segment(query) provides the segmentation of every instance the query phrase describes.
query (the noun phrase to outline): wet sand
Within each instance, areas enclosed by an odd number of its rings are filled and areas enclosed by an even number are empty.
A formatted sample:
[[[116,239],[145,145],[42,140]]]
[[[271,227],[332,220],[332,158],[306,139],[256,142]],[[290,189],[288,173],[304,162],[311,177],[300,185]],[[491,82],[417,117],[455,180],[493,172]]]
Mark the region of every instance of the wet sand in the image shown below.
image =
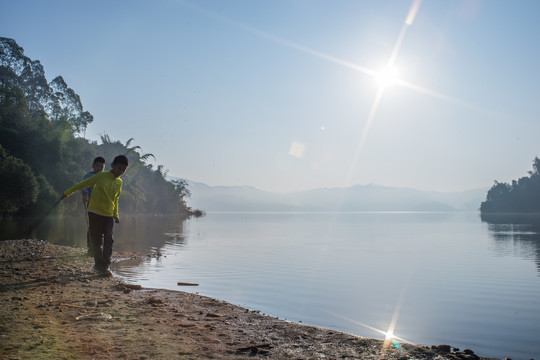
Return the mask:
[[[395,345],[381,340],[364,338],[331,330],[293,323],[214,299],[180,291],[141,288],[138,284],[127,284],[116,278],[100,276],[92,271],[93,260],[86,256],[83,249],[52,245],[38,240],[10,240],[0,242],[0,358],[5,359],[253,359],[482,359],[466,348],[461,351],[450,346],[427,347],[408,344]],[[139,255],[114,253],[116,257],[135,258]]]

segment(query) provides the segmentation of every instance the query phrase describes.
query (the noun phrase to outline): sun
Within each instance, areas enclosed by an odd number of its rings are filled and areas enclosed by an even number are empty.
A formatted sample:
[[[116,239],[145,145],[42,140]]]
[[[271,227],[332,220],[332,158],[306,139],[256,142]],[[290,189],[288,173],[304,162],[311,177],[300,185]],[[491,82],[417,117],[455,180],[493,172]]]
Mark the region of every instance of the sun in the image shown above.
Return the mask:
[[[398,71],[396,67],[390,65],[385,67],[376,73],[375,78],[379,88],[386,88],[392,86],[396,84],[398,79]]]

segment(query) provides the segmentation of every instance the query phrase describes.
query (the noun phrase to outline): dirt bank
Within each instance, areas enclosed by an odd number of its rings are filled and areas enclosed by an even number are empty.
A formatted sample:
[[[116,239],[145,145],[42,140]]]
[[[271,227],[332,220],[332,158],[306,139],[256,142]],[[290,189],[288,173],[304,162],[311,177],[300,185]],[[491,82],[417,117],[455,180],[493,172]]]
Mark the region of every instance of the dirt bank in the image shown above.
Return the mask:
[[[397,347],[379,340],[363,338],[330,330],[291,323],[210,298],[189,293],[151,289],[139,289],[137,285],[123,283],[117,279],[100,277],[91,271],[92,261],[82,249],[51,245],[44,242],[32,240],[0,241],[0,358],[5,359],[240,359],[244,358],[267,359],[479,359],[470,351],[445,352],[450,347],[441,347],[435,350],[408,344]]]

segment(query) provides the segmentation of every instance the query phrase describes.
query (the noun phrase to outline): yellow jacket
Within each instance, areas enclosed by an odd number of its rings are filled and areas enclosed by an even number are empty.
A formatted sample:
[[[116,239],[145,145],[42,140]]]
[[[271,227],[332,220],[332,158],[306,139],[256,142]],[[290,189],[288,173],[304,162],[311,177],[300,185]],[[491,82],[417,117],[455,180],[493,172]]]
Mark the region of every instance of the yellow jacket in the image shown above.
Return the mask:
[[[118,218],[118,201],[121,191],[123,182],[120,177],[115,178],[111,171],[102,171],[91,177],[76,184],[64,192],[64,195],[69,196],[75,192],[85,188],[93,186],[93,190],[88,207],[88,211],[96,213],[99,215]]]

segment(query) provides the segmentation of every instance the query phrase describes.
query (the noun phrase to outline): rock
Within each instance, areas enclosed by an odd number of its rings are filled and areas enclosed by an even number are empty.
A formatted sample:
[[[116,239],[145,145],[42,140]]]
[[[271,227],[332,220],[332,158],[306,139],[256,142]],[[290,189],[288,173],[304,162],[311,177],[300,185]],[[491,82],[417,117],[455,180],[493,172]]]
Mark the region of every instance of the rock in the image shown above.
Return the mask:
[[[443,353],[449,353],[451,349],[451,347],[452,346],[443,344],[441,345],[433,346],[432,349]]]
[[[263,355],[268,355],[269,351],[272,347],[270,344],[260,344],[262,345],[257,345],[245,347],[237,349],[236,354],[237,355],[247,354],[249,356]]]
[[[152,297],[148,299],[147,298],[146,302],[151,305],[158,305],[163,304],[163,300],[159,298],[155,297]]]

